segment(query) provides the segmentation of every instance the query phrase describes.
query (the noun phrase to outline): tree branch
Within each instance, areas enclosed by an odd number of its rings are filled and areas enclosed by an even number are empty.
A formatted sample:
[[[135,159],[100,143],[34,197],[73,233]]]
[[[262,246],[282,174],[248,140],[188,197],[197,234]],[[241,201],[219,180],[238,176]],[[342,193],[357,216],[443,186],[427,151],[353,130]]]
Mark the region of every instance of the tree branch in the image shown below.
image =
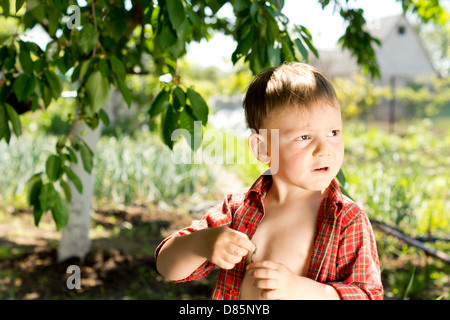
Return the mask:
[[[91,4],[93,17],[94,27],[97,37],[97,42],[93,49],[92,53],[92,57],[95,57],[97,47],[99,44],[99,34],[97,24],[97,22],[95,10],[95,2],[96,1],[92,0]]]

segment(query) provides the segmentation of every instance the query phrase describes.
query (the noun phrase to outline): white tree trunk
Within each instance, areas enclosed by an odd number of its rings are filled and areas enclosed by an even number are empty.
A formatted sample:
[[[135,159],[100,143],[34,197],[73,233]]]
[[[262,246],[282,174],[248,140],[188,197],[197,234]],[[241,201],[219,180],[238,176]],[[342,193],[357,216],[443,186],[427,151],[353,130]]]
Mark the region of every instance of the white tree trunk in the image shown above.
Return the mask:
[[[91,247],[91,241],[89,236],[89,232],[91,227],[91,218],[92,198],[94,190],[94,169],[91,174],[84,170],[80,153],[76,152],[78,160],[77,164],[71,163],[70,168],[77,174],[81,181],[83,186],[82,194],[80,194],[71,181],[68,182],[71,192],[71,203],[69,206],[69,218],[67,226],[62,231],[58,254],[58,262],[71,258],[77,257],[83,260]],[[74,135],[81,137],[91,149],[95,155],[103,124],[101,121],[95,130],[91,130],[83,121],[79,121],[74,129]],[[110,125],[113,125],[112,113],[113,105],[122,102],[118,98],[118,94],[116,90],[111,90],[109,100],[104,108],[110,119]]]
[[[80,154],[77,151],[78,163],[69,165],[76,175],[77,174],[81,181],[83,186],[82,195],[78,192],[73,183],[69,183],[72,196],[71,203],[69,207],[69,218],[67,226],[63,229],[59,246],[58,257],[58,261],[63,261],[69,258],[76,257],[83,259],[90,249],[91,243],[89,235],[91,220],[90,212],[91,210],[91,199],[93,194],[94,184],[94,175],[89,173],[84,170]],[[91,130],[84,122],[79,122],[74,130],[74,134],[81,137],[92,150],[95,154],[97,145],[101,132],[101,124],[95,130]],[[84,131],[86,135],[80,135]]]

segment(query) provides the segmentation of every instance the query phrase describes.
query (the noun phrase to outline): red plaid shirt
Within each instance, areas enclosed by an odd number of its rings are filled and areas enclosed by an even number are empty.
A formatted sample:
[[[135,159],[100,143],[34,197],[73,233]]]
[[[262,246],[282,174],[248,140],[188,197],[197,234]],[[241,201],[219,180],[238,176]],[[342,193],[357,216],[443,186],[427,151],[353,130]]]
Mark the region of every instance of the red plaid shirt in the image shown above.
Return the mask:
[[[383,292],[376,243],[371,225],[366,215],[353,201],[342,195],[337,183],[334,179],[328,188],[325,196],[321,203],[317,219],[315,242],[307,274],[308,278],[333,286],[342,299],[383,299]],[[228,226],[246,234],[251,239],[264,215],[263,206],[264,198],[272,183],[271,175],[262,175],[252,186],[239,193],[233,194],[228,194],[223,202],[208,210],[201,220],[193,221],[191,225],[174,233],[162,241],[155,253],[156,258],[161,248],[168,239],[177,236],[183,236],[202,229],[224,226]],[[245,262],[241,261],[231,270],[220,269],[214,287],[212,295],[213,299],[227,299],[235,300],[239,299],[241,286],[245,268]],[[213,263],[206,261],[188,277],[176,282],[182,282],[199,279],[208,275],[215,268]]]

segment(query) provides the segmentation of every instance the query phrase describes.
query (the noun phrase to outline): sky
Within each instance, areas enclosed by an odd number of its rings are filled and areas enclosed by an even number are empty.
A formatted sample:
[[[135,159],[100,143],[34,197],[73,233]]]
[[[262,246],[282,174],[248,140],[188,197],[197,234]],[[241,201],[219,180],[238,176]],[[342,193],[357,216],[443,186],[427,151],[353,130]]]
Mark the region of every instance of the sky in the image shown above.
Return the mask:
[[[337,41],[343,34],[345,30],[345,26],[342,18],[340,17],[339,12],[333,13],[333,4],[331,4],[323,10],[317,0],[285,0],[285,4],[282,12],[294,23],[305,26],[311,33],[313,37],[313,42],[318,49],[331,49],[336,46]],[[218,33],[209,41],[205,40],[199,43],[195,42],[189,45],[186,58],[187,60],[205,67],[212,66],[216,66],[223,70],[228,71],[232,69],[231,56],[236,46],[234,40],[229,36]],[[351,8],[363,8],[366,21],[373,21],[375,25],[378,19],[403,13],[401,3],[395,0],[349,0],[348,6]],[[226,5],[217,13],[223,16],[232,16],[232,9],[230,5]]]

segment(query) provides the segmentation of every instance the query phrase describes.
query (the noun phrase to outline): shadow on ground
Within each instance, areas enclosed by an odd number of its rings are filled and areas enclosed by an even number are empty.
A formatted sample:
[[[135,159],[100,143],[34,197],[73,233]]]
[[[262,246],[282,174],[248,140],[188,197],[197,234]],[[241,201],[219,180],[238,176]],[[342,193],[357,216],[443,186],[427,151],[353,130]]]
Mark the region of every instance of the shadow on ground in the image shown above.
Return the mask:
[[[168,281],[158,274],[153,254],[156,247],[163,238],[169,233],[193,218],[187,214],[169,215],[163,212],[150,212],[144,206],[125,211],[121,210],[98,210],[93,216],[93,227],[102,226],[106,232],[114,235],[107,237],[94,239],[91,250],[83,261],[78,258],[72,258],[60,263],[57,262],[57,242],[48,241],[46,245],[38,244],[19,244],[10,239],[0,238],[0,299],[209,299],[214,275],[200,281],[178,284]],[[81,288],[70,290],[67,286],[67,281],[73,284],[72,272],[66,273],[69,265],[77,265],[81,272]]]

